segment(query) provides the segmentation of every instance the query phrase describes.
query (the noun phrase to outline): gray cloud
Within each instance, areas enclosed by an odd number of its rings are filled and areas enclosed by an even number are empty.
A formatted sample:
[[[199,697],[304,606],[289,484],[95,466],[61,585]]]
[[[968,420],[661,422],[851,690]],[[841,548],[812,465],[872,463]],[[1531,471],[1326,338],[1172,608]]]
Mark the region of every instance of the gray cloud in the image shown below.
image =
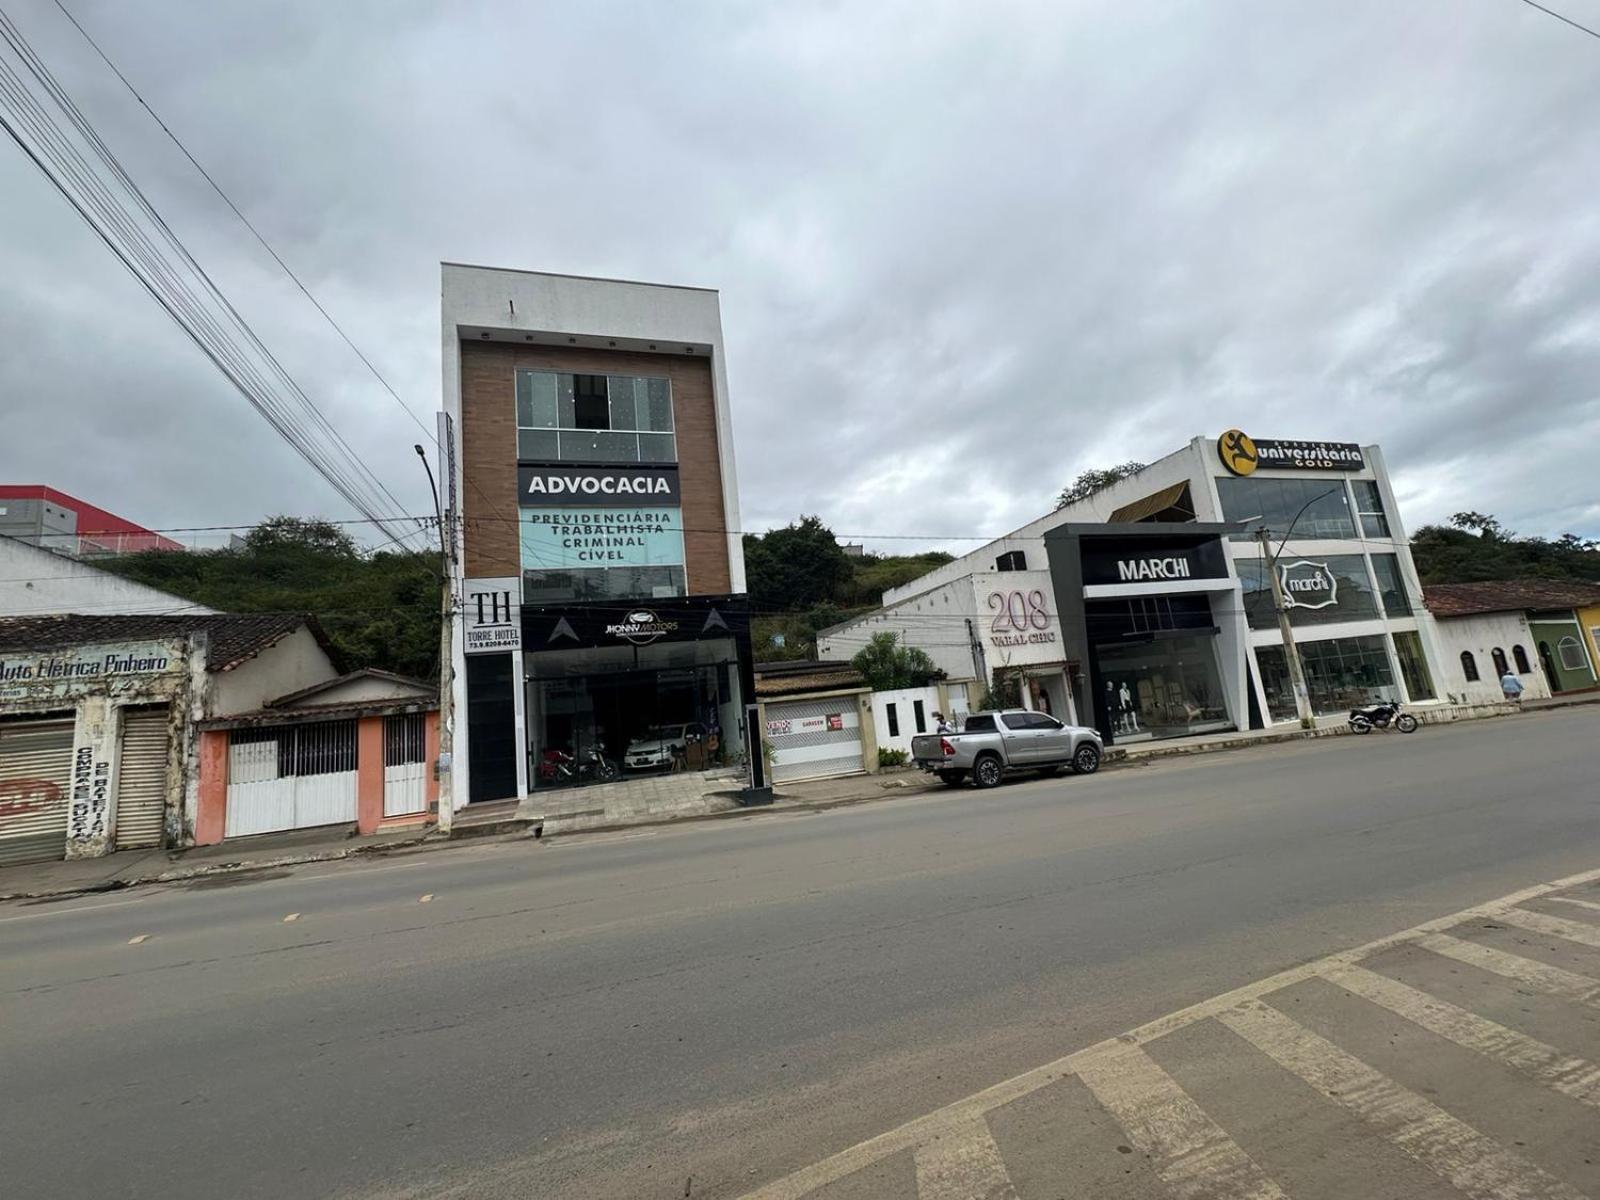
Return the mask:
[[[1471,506],[1526,532],[1600,531],[1592,449],[1600,440],[1600,228],[1589,201],[1600,155],[1587,131],[1600,96],[1600,44],[1520,5],[1407,4],[723,5],[117,4],[79,0],[73,9],[427,422],[438,400],[437,261],[450,259],[719,286],[723,294],[746,525],[756,529],[813,511],[847,534],[993,534],[1034,517],[1082,467],[1163,454],[1195,435],[1238,424],[1267,436],[1335,436],[1383,443],[1412,527]],[[14,151],[0,146],[0,186],[9,214],[0,241],[0,392],[7,408],[0,474],[54,484],[154,525],[225,524],[279,510],[349,514],[224,384]],[[409,422],[157,133],[45,0],[26,0],[13,14],[191,245],[360,453],[414,512],[428,507]]]

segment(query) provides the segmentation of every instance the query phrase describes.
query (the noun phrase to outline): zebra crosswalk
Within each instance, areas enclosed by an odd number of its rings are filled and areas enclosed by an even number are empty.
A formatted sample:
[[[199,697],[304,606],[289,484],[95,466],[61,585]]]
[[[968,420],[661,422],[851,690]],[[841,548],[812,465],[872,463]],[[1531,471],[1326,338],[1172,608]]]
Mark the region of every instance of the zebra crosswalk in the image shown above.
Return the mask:
[[[1529,889],[1261,980],[1066,1056],[762,1186],[745,1200],[824,1200],[867,1195],[884,1200],[1063,1200],[1068,1197],[1282,1200],[1311,1196],[1471,1197],[1475,1200],[1575,1200],[1600,1193],[1600,869]]]

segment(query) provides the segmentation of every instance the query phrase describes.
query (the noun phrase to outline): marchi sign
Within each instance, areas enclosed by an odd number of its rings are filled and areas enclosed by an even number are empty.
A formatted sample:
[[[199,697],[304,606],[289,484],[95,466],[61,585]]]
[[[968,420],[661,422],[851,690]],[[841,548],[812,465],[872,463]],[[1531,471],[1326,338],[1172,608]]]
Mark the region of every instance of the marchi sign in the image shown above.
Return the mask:
[[[1185,557],[1172,556],[1166,557],[1123,559],[1117,561],[1119,580],[1123,582],[1136,582],[1187,579],[1193,577],[1189,560]]]
[[[1279,565],[1280,577],[1286,597],[1286,609],[1323,609],[1337,604],[1337,578],[1326,563],[1301,560]]]

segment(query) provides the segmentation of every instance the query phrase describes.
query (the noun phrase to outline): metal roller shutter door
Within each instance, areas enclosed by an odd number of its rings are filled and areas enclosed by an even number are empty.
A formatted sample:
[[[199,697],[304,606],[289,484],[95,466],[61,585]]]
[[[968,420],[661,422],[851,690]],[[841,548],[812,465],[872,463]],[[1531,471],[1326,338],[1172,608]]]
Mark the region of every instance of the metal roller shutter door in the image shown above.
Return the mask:
[[[772,748],[772,779],[775,783],[859,773],[864,770],[860,722],[856,699],[848,697],[774,702],[766,706],[766,737]]]
[[[0,866],[64,859],[70,794],[70,772],[75,722],[0,722]]]
[[[160,846],[163,842],[169,742],[168,708],[126,710],[124,717],[117,786],[115,844],[118,849]]]

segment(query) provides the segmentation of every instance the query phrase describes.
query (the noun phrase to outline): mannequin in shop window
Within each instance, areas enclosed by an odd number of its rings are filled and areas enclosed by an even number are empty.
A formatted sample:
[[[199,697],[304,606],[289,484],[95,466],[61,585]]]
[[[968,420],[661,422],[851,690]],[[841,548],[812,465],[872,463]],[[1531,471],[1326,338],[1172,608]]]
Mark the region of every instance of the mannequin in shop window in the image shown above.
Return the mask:
[[[1119,686],[1118,697],[1119,705],[1123,720],[1126,724],[1126,732],[1139,732],[1140,728],[1137,710],[1135,705],[1133,694],[1126,681]]]

